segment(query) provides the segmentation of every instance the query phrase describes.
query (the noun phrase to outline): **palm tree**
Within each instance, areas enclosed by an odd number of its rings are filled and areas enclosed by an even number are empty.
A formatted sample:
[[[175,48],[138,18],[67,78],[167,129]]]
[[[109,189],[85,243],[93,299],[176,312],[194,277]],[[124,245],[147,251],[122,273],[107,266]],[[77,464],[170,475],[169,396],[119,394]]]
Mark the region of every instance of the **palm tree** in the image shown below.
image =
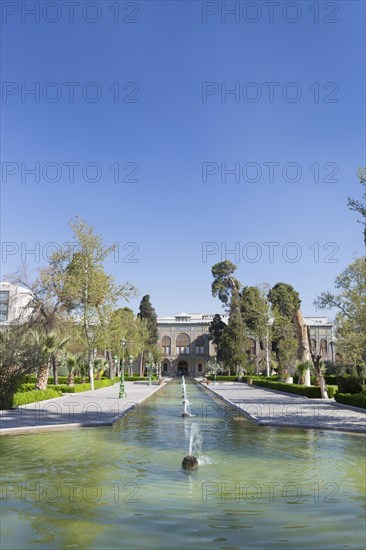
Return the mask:
[[[107,364],[106,361],[100,358],[96,358],[93,362],[93,370],[95,373],[95,378],[96,380],[100,380],[102,375],[103,375]]]
[[[74,354],[70,353],[68,353],[66,357],[66,365],[68,372],[68,376],[67,385],[70,386],[74,386],[74,377],[75,369],[77,365],[77,358]]]
[[[37,375],[37,379],[35,389],[43,390],[47,388],[49,369],[49,364],[51,356],[55,354],[64,347],[69,340],[69,338],[63,338],[53,332],[46,334],[33,331],[32,336],[33,343],[39,354],[39,363]]]

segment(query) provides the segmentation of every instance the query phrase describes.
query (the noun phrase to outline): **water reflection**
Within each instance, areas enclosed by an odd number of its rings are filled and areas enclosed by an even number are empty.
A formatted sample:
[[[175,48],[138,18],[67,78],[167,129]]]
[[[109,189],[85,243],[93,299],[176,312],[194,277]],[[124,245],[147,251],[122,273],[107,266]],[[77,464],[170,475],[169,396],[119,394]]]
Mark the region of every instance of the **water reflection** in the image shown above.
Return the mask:
[[[135,548],[234,548],[313,548],[322,549],[351,548],[359,550],[363,545],[365,475],[364,464],[365,438],[341,433],[259,427],[238,416],[236,412],[187,381],[191,410],[195,417],[181,418],[181,386],[173,382],[111,428],[98,428],[15,436],[2,438],[2,471],[3,509],[2,550],[9,548]],[[192,423],[197,423],[202,434],[203,454],[210,459],[193,472],[182,472],[181,461],[188,450]]]

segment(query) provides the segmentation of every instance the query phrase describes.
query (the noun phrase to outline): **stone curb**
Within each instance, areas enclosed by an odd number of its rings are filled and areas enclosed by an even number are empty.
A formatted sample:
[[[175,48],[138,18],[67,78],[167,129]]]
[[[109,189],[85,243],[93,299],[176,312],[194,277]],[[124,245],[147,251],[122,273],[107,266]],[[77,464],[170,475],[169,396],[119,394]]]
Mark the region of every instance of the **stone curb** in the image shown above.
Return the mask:
[[[301,429],[310,429],[321,430],[338,431],[357,434],[366,434],[366,426],[360,426],[360,428],[351,428],[339,426],[332,426],[326,425],[326,422],[322,425],[311,423],[292,423],[280,421],[275,421],[269,422],[260,420],[241,408],[239,405],[231,401],[227,398],[219,394],[215,389],[195,381],[202,388],[216,395],[220,399],[234,408],[241,414],[254,423],[259,426],[268,427],[281,427]],[[333,408],[342,409],[343,406],[334,401],[329,400],[325,402],[328,403],[331,401],[332,408],[335,404],[337,406]],[[320,403],[324,404],[324,400],[318,399],[310,399],[306,397],[306,400],[309,402]],[[257,386],[255,388],[261,390],[263,389],[275,394],[278,393],[286,393],[284,392],[279,392]],[[364,411],[354,407],[347,407],[344,408],[349,408],[354,411],[363,413]],[[292,397],[296,397],[296,394],[286,394]],[[297,397],[305,397],[300,395]]]
[[[167,382],[164,382],[160,385],[156,385],[149,394],[143,397],[137,402],[131,403],[127,408],[120,412],[116,412],[111,421],[107,421],[103,420],[99,421],[64,423],[36,425],[22,426],[4,428],[0,428],[0,436],[5,435],[14,435],[28,433],[33,433],[39,431],[53,431],[74,428],[90,428],[106,426],[110,427],[121,418],[127,414],[149,398],[166,385]],[[57,399],[61,399],[64,397],[74,397],[79,394],[71,393],[73,394],[64,394],[59,397],[33,403],[30,403],[24,406],[38,405],[36,404],[51,402]],[[106,388],[100,388],[97,390],[88,390],[88,392],[80,392],[80,396],[89,397],[84,394],[91,392],[101,390]],[[6,411],[1,411],[4,413],[19,409],[19,407]],[[113,386],[108,386],[107,388],[116,386],[117,384]],[[94,392],[91,396],[95,397]]]

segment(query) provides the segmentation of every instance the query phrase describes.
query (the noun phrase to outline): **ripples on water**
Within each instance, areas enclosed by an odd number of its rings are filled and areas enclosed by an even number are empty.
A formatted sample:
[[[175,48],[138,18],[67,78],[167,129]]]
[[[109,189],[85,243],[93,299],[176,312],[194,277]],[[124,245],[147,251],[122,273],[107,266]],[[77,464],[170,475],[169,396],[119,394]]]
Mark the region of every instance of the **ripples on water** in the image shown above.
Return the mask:
[[[186,382],[192,417],[182,418],[181,387],[175,381],[111,427],[51,432],[2,438],[2,481],[8,492],[3,500],[3,538],[1,548],[81,548],[85,549],[114,548],[256,548],[325,549],[350,548],[357,550],[363,548],[365,473],[364,464],[365,438],[341,433],[259,427],[238,416],[235,411],[191,383]],[[186,473],[180,467],[183,456],[188,453],[192,422],[197,424],[204,440],[198,471]]]

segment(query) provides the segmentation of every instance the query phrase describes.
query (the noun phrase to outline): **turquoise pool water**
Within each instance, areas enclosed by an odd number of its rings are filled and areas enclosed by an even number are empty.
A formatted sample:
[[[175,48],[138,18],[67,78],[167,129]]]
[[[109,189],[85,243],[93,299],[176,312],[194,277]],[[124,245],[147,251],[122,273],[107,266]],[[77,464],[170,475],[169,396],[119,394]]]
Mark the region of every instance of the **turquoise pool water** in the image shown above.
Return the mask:
[[[1,438],[2,462],[1,480],[2,494],[1,549],[153,549],[163,548],[186,549],[347,549],[362,550],[365,545],[365,437],[335,432],[258,427],[192,383],[186,383],[193,417],[182,419],[181,386],[174,380],[145,403],[111,427],[45,432],[29,435],[5,436]],[[198,424],[203,440],[203,452],[198,470],[188,473],[181,469],[181,460],[188,452],[192,422]]]

